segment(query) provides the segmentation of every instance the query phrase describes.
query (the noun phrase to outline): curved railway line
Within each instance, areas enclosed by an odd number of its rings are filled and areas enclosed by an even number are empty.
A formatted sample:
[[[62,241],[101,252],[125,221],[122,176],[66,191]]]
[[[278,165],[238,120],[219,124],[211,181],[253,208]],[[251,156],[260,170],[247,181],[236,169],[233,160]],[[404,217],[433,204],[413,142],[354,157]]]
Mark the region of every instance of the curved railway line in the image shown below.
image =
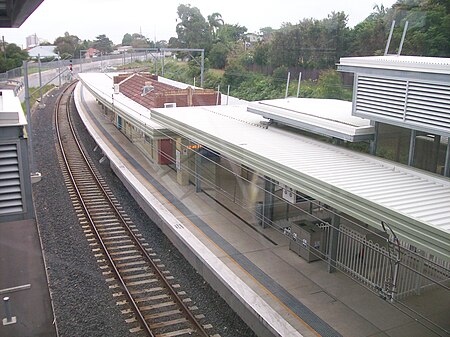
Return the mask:
[[[175,336],[209,336],[206,330],[212,326],[201,324],[205,317],[200,314],[196,315],[192,312],[199,309],[194,306],[188,307],[189,299],[160,261],[133,224],[83,151],[70,120],[72,94],[76,84],[74,81],[65,89],[56,102],[55,111],[55,123],[60,152],[59,156],[65,179],[73,204],[88,241],[117,303],[129,327],[130,332],[137,336],[141,335],[166,337]]]

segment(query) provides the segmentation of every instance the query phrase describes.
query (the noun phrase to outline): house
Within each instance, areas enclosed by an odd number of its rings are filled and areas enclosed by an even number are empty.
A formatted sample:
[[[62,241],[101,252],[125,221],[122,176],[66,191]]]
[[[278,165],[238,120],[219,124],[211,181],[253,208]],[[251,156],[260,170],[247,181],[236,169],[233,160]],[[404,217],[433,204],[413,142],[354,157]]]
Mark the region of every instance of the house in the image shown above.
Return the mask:
[[[37,59],[38,57],[43,58],[59,58],[58,54],[55,51],[56,46],[52,45],[48,46],[37,46],[32,48],[28,50],[28,53],[31,58]]]
[[[91,48],[87,49],[87,50],[85,54],[85,58],[87,59],[95,57],[100,54],[100,51],[94,48]]]

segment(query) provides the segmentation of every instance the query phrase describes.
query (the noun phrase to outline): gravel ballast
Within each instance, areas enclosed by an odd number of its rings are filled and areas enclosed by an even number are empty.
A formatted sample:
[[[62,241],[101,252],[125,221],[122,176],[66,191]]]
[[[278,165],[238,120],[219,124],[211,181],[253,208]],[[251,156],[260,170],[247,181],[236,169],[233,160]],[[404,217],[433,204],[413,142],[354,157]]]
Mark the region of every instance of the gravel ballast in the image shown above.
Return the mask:
[[[130,336],[127,326],[92,252],[73,208],[58,161],[55,145],[56,140],[53,113],[57,90],[44,99],[46,107],[37,109],[32,116],[33,144],[34,158],[37,170],[42,173],[42,181],[32,186],[37,217],[46,263],[57,326],[60,336]],[[87,132],[77,114],[75,124],[87,151],[127,214],[164,264],[192,300],[192,304],[200,308],[198,312],[206,316],[205,321],[213,326],[210,334],[219,334],[223,337],[255,336],[245,323],[235,314],[221,297],[213,290],[184,258],[158,228],[141,209],[109,167],[108,160],[100,164],[101,152],[93,150],[96,144]]]

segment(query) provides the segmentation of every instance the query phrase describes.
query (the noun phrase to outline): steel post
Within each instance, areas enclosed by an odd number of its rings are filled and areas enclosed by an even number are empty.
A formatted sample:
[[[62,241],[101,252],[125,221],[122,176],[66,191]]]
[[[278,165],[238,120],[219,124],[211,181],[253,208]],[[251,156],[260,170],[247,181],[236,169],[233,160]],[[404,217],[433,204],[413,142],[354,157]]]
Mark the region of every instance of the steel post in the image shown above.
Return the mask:
[[[331,221],[331,225],[329,233],[328,248],[328,260],[327,271],[332,274],[336,270],[337,248],[338,238],[340,223],[340,216],[334,211]]]
[[[58,74],[59,84],[59,88],[61,85],[61,59],[59,53],[58,54]]]
[[[41,67],[41,61],[40,54],[38,54],[38,63],[39,81],[39,88],[40,100],[40,104],[42,104],[43,100],[42,88],[42,84]]]
[[[289,87],[290,81],[290,72],[288,72],[287,80],[286,85],[285,98],[289,97],[288,96]]]
[[[411,130],[410,146],[409,151],[408,162],[408,166],[413,166],[414,164],[414,156],[416,140],[417,132],[416,130]]]
[[[265,180],[264,193],[263,212],[262,227],[265,228],[272,223],[273,217],[274,198],[275,186],[271,179],[265,175],[264,180]]]
[[[195,152],[195,192],[197,193],[201,192],[201,181],[202,169],[201,171],[202,165],[202,159],[201,155],[197,152]]]
[[[201,86],[203,89],[204,79],[204,50],[202,50],[201,53]]]
[[[450,137],[448,137],[447,144],[446,156],[445,160],[444,175],[444,176],[449,177],[450,177]]]
[[[25,101],[26,111],[27,127],[28,143],[28,147],[30,160],[31,166],[30,164],[30,169],[32,173],[36,172],[35,168],[33,152],[32,147],[32,140],[31,119],[30,96],[29,88],[28,75],[28,62],[23,60],[24,78]]]
[[[3,325],[7,325],[16,323],[17,321],[15,316],[14,318],[11,314],[10,303],[10,298],[8,297],[4,297],[3,300],[5,315],[6,317],[2,320],[3,324]]]

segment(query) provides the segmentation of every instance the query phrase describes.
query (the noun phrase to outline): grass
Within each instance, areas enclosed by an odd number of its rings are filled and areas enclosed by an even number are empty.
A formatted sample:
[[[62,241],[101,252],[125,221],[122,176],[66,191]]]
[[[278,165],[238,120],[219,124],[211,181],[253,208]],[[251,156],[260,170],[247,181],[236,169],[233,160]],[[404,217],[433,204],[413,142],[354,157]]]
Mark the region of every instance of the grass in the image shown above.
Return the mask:
[[[29,87],[29,92],[33,94],[30,97],[30,107],[32,107],[35,102],[37,102],[38,99],[40,99],[40,92],[38,87],[31,87],[30,89]],[[55,85],[51,84],[50,84],[42,87],[42,93],[43,95],[55,87]],[[22,107],[25,112],[26,110],[26,106],[24,101],[22,104]]]

